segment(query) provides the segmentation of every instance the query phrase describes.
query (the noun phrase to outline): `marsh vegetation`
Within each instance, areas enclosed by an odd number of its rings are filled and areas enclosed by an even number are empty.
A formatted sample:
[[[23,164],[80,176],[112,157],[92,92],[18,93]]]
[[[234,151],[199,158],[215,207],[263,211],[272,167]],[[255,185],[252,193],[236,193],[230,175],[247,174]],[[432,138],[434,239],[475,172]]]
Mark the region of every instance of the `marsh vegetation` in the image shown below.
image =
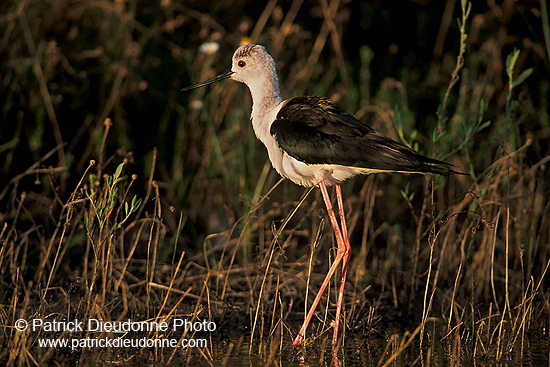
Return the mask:
[[[549,172],[550,28],[545,1],[347,1],[189,2],[8,0],[0,5],[1,122],[0,135],[0,363],[13,366],[58,365],[138,365],[165,364],[232,365],[236,362],[281,365],[296,363],[358,365],[497,365],[504,363],[547,366],[549,357],[550,176]],[[184,94],[180,88],[228,70],[233,50],[244,41],[264,44],[277,62],[284,97],[306,94],[324,95],[363,122],[426,155],[448,162],[469,175],[450,177],[374,175],[348,180],[343,188],[353,251],[345,302],[343,352],[334,360],[328,347],[336,297],[334,283],[309,331],[304,355],[289,347],[333,257],[333,237],[319,193],[279,179],[249,124],[251,101],[246,87],[230,81]],[[216,323],[215,332],[170,330],[123,334],[15,329],[16,319],[79,320],[170,322],[177,319]],[[102,337],[208,339],[207,348],[157,348],[39,347],[38,339],[81,339]]]

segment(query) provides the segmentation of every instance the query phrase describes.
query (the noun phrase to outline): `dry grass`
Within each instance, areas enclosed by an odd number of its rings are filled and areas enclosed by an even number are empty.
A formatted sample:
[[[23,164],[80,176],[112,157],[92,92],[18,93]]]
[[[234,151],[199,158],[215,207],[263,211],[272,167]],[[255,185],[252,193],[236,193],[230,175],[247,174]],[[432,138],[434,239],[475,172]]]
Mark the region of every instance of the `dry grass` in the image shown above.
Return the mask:
[[[245,357],[250,363],[281,365],[304,363],[393,366],[517,363],[547,363],[549,356],[550,299],[548,269],[550,265],[548,142],[550,136],[547,28],[538,22],[547,17],[546,8],[510,1],[484,6],[447,1],[440,24],[419,26],[418,38],[427,37],[434,45],[422,67],[410,57],[424,58],[415,47],[403,50],[408,39],[351,45],[348,32],[367,32],[358,26],[374,6],[328,1],[312,4],[296,0],[282,4],[272,0],[260,8],[251,4],[228,15],[223,2],[213,2],[208,10],[164,0],[155,7],[133,2],[67,2],[29,1],[7,2],[0,22],[5,30],[0,42],[3,122],[0,126],[0,301],[0,362],[7,365],[122,365],[177,364],[230,365]],[[344,345],[339,353],[331,352],[329,338],[336,300],[334,283],[308,331],[305,353],[297,353],[289,346],[334,256],[333,238],[318,191],[299,188],[277,177],[247,122],[251,104],[244,87],[228,83],[182,95],[180,87],[213,75],[229,65],[230,54],[243,36],[266,45],[277,61],[284,89],[290,96],[306,92],[327,95],[363,121],[427,154],[450,162],[471,175],[451,178],[379,175],[353,179],[343,185],[353,252],[345,298]],[[172,322],[181,319],[216,322],[216,332],[132,332],[128,334],[14,329],[18,319]],[[207,339],[205,348],[99,348],[39,347],[39,339],[80,339],[122,336],[126,338]],[[215,54],[195,53],[201,42],[220,42],[222,49]],[[426,15],[440,12],[436,6],[403,2]],[[256,14],[254,24],[245,17],[246,10]],[[528,19],[533,30],[525,32],[522,19]]]

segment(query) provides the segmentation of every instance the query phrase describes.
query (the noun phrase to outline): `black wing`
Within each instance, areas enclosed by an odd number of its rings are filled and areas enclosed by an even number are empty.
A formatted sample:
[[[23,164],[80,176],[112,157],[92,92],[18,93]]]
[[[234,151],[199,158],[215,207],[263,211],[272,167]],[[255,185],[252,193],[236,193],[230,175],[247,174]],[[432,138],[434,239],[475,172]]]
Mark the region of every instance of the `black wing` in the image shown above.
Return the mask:
[[[422,156],[404,145],[378,133],[370,127],[363,124],[351,115],[333,105],[328,99],[320,97],[305,96],[289,99],[278,113],[270,131],[280,147],[288,154],[296,159],[309,164],[333,164],[386,171],[415,172],[426,172],[444,174],[455,172],[449,169],[449,164]]]

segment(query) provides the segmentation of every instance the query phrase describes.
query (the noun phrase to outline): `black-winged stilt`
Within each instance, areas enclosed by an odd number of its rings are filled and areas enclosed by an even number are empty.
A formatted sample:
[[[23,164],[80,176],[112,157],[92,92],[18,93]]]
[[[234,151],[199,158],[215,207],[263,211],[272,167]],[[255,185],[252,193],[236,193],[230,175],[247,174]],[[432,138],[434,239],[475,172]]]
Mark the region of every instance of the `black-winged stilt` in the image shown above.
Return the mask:
[[[239,47],[233,55],[231,71],[181,90],[186,91],[226,79],[231,79],[246,84],[250,89],[253,103],[251,120],[256,136],[265,145],[273,166],[279,174],[302,186],[318,186],[322,194],[335,235],[338,248],[337,254],[292,345],[298,346],[302,344],[307,327],[324,292],[340,263],[342,263],[342,273],[338,295],[332,343],[337,344],[347,270],[351,252],[347,230],[340,182],[359,174],[388,172],[424,174],[428,173],[443,174],[456,173],[449,164],[422,156],[406,146],[378,133],[372,128],[361,123],[351,115],[332,104],[328,99],[314,96],[304,96],[283,100],[280,94],[277,74],[274,61],[262,45],[248,44]],[[335,185],[340,223],[336,219],[327,186]]]

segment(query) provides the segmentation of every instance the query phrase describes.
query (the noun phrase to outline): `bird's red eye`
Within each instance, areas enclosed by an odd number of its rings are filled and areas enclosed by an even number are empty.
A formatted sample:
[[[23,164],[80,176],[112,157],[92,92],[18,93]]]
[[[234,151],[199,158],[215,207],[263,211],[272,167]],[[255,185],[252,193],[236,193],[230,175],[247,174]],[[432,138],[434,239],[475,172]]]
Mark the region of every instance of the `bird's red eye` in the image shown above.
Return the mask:
[[[242,60],[239,60],[237,64],[239,67],[244,68],[242,67],[246,66],[246,62]]]

